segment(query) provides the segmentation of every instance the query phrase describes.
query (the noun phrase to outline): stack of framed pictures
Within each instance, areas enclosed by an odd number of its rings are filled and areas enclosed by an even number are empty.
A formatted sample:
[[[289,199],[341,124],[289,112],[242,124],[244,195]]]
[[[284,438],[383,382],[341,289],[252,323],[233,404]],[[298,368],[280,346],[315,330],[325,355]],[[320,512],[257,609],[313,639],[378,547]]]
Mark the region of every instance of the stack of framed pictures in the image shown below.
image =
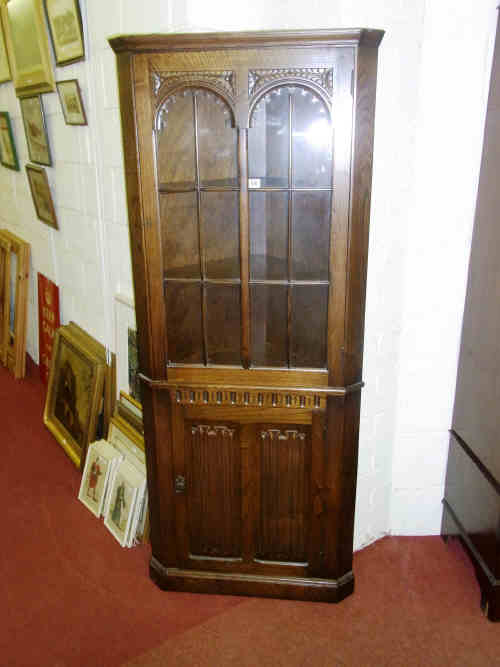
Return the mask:
[[[99,438],[107,431],[114,401],[115,383],[114,376],[115,370],[114,355],[107,355],[105,348],[76,324],[72,322],[70,324],[59,328],[55,337],[44,416],[44,423],[76,466],[83,469],[89,443]]]
[[[30,244],[3,228],[0,232],[0,362],[12,372],[16,379],[24,377],[26,366],[26,348],[27,312],[29,281]]]
[[[81,502],[97,517],[103,516],[105,525],[122,546],[131,547],[138,543],[145,542],[148,529],[148,499],[144,456],[144,452],[134,444],[122,429],[119,418],[112,418],[109,441],[99,440],[89,446],[78,497]]]

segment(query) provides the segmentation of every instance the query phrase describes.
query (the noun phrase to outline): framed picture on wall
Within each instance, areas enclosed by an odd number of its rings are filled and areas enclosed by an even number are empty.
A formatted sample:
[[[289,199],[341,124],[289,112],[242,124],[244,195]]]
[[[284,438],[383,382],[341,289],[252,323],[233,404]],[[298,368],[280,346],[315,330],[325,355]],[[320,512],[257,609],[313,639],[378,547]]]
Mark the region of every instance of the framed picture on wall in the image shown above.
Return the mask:
[[[31,165],[26,165],[26,170],[33,200],[38,219],[42,221],[53,228],[58,229],[58,224],[49,185],[46,173],[44,169]]]
[[[9,116],[8,112],[0,112],[0,161],[3,166],[15,170],[19,171],[19,165]]]
[[[30,160],[35,163],[48,166],[52,166],[52,162],[41,96],[35,96],[20,100],[21,111],[24,125]]]
[[[87,121],[85,113],[79,85],[77,79],[60,81],[55,84],[57,88],[63,113],[66,124],[71,125],[87,125]]]
[[[63,66],[85,59],[83,32],[80,9],[78,0],[45,0],[45,5],[57,66]]]
[[[55,85],[50,56],[43,9],[42,0],[2,0],[0,5],[11,71],[17,96],[22,97],[28,97],[40,93],[54,91]]]
[[[2,26],[1,11],[0,13],[0,83],[6,82],[11,80],[11,73],[9,61],[7,51],[4,32]]]

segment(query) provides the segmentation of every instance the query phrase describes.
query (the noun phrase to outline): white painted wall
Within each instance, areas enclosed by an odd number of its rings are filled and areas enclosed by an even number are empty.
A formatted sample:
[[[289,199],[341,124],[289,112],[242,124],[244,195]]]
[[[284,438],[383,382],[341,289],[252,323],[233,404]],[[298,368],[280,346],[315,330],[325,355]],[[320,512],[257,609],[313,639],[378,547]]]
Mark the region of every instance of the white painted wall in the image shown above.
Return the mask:
[[[449,426],[454,393],[457,356],[481,148],[485,106],[496,17],[495,1],[481,0],[471,3],[444,0],[308,0],[255,0],[251,2],[184,0],[80,0],[85,28],[87,61],[56,70],[56,79],[79,78],[90,125],[86,128],[65,126],[56,94],[43,95],[55,167],[47,169],[61,230],[53,231],[36,219],[25,175],[0,168],[0,223],[31,242],[33,254],[28,349],[35,361],[38,357],[35,275],[39,270],[60,285],[62,323],[75,319],[106,345],[114,346],[113,295],[118,292],[132,295],[132,286],[114,57],[105,38],[115,33],[240,29],[352,27],[363,26],[387,30],[380,49],[367,308],[365,360],[355,540],[356,549],[388,532],[405,534],[438,532]],[[0,110],[10,111],[21,165],[29,161],[18,102],[11,83],[0,85]]]

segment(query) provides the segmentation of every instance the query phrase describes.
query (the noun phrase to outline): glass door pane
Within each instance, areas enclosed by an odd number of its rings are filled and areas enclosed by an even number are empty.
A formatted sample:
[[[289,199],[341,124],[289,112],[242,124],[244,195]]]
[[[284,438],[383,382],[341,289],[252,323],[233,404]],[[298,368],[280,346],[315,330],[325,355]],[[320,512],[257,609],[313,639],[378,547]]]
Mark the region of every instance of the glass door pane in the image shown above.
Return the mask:
[[[194,187],[196,170],[195,163],[194,99],[192,90],[187,90],[181,94],[173,95],[165,101],[159,113],[158,120],[157,143],[157,166],[159,190]]]
[[[254,106],[249,133],[250,286],[251,331],[251,364],[257,366],[304,368],[326,368],[327,313],[328,309],[330,240],[332,193],[332,130],[330,114],[325,102],[312,90],[302,86],[283,85],[268,91]]]
[[[241,364],[240,263],[239,196],[237,158],[237,137],[232,111],[220,96],[202,88],[188,88],[165,98],[158,111],[156,127],[157,164],[161,239],[167,316],[168,362],[172,364]]]

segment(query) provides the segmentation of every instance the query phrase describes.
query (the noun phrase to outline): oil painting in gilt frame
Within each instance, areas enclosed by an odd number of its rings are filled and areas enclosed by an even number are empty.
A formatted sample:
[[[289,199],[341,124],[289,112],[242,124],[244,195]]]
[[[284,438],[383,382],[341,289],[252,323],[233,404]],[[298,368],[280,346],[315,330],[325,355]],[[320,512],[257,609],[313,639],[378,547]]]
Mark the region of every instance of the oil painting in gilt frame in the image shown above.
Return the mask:
[[[20,104],[30,160],[36,163],[52,167],[52,163],[43,107],[41,96],[34,96],[20,100]]]
[[[40,93],[54,91],[55,85],[50,56],[43,9],[42,0],[0,0],[3,23],[12,76],[18,97],[25,97]]]
[[[2,21],[1,12],[0,13],[0,84],[11,80],[11,73],[7,50],[6,46],[5,37],[2,25]]]
[[[55,229],[58,229],[58,225],[49,185],[46,173],[44,169],[30,165],[26,165],[26,170],[34,205],[38,219],[39,219]]]
[[[81,15],[78,0],[45,0],[45,4],[47,15],[57,66],[64,66],[84,59],[85,54]]]
[[[63,326],[56,333],[47,396],[44,413],[44,422],[76,467],[83,467],[88,445],[95,437],[98,416],[102,400],[105,367],[91,351],[85,347],[80,339],[73,335]]]
[[[0,112],[0,161],[2,165],[13,170],[19,171],[19,164],[9,116],[8,112]]]

